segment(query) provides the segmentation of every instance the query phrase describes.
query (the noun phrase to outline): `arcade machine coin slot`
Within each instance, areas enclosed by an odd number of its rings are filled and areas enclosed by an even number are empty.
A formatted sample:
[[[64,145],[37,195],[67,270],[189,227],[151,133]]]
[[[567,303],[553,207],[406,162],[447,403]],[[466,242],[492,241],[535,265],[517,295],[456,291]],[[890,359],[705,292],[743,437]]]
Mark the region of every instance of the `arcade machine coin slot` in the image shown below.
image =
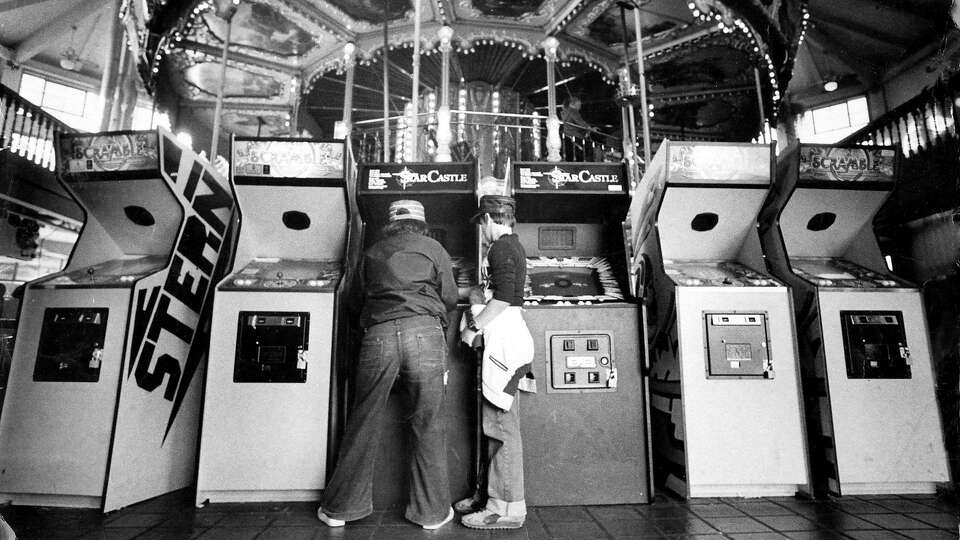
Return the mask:
[[[813,496],[891,493],[933,493],[938,483],[949,480],[946,452],[937,408],[926,321],[920,292],[916,286],[889,273],[873,227],[874,217],[896,187],[898,150],[890,147],[839,146],[816,144],[800,144],[789,147],[778,159],[777,178],[759,221],[764,255],[771,271],[791,287],[796,315],[812,479]]]
[[[844,340],[844,349],[848,379],[911,379],[910,355],[903,324],[903,312],[897,311],[878,312],[872,311],[840,311]]]
[[[194,479],[197,424],[205,368],[206,330],[211,284],[222,276],[233,205],[225,177],[166,130],[61,135],[56,144],[59,181],[84,210],[85,222],[64,271],[28,284],[24,292],[10,384],[0,421],[0,466],[5,472],[0,498],[28,504],[100,508],[106,512],[191,485]],[[46,418],[42,430],[35,427],[37,417]]]
[[[304,383],[307,379],[307,363],[304,353],[309,350],[309,326],[310,314],[306,312],[261,312],[241,311],[239,315],[236,360],[234,371],[234,382]]]
[[[770,145],[664,141],[651,161],[634,195],[630,211],[634,251],[632,274],[637,277],[636,290],[643,290],[650,359],[651,416],[656,482],[684,497],[791,495],[808,483],[799,388],[799,373],[789,289],[766,270],[756,223],[773,178],[774,148]],[[746,462],[734,456],[749,455],[756,457]],[[757,414],[759,402],[764,413]]]
[[[231,147],[231,185],[238,203],[239,227],[232,267],[215,291],[196,493],[197,503],[314,500],[325,485],[330,449],[335,447],[331,401],[335,385],[337,353],[344,345],[336,323],[344,305],[343,290],[349,281],[344,272],[350,213],[347,191],[351,172],[349,150],[344,142],[308,139],[234,136]],[[283,454],[282,465],[263,467]],[[245,441],[239,449],[234,441]],[[255,407],[257,415],[246,413]]]
[[[478,282],[477,254],[479,238],[478,227],[469,221],[477,208],[477,188],[478,164],[474,162],[432,163],[368,163],[359,166],[356,197],[360,216],[360,233],[362,249],[367,249],[379,239],[381,230],[388,223],[388,208],[393,201],[407,199],[419,201],[424,207],[429,236],[439,242],[451,257],[454,278],[459,288],[474,287]],[[444,414],[446,425],[450,489],[454,500],[468,496],[474,488],[472,457],[474,452],[473,423],[476,416],[476,367],[475,352],[460,347],[458,328],[463,309],[468,307],[464,299],[455,311],[448,314],[449,323],[446,329],[448,367]],[[390,508],[404,503],[407,495],[405,490],[409,455],[408,422],[403,415],[404,397],[396,391],[390,395],[388,405],[389,416],[384,423],[381,446],[377,458],[378,475],[374,485],[373,502],[375,509]],[[346,400],[338,404],[343,411],[346,407]],[[357,325],[356,319],[341,324]]]
[[[514,230],[527,255],[527,277],[524,289],[524,318],[534,340],[533,373],[543,391],[533,394],[521,393],[520,413],[523,426],[526,498],[529,504],[545,506],[580,504],[624,504],[650,501],[642,355],[638,333],[639,306],[628,294],[623,222],[629,205],[625,174],[620,163],[514,163],[510,180],[517,207],[517,223]],[[585,464],[580,457],[587,454],[605,457]],[[599,426],[614,424],[623,429],[603,430]],[[537,449],[546,447],[558,449],[547,454]]]
[[[99,380],[107,322],[108,309],[56,308],[46,308],[44,315],[33,379],[34,381],[95,382]]]

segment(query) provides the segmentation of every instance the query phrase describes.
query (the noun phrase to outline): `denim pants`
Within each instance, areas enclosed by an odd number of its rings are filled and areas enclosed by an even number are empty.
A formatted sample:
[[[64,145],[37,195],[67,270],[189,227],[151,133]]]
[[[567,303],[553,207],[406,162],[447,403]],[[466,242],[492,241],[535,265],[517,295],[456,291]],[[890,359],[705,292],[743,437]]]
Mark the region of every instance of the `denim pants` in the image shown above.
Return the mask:
[[[524,496],[523,458],[518,409],[519,405],[519,396],[515,396],[510,410],[505,411],[493,405],[487,399],[483,400],[482,417],[483,432],[488,439],[488,452],[489,462],[487,478],[487,498],[486,509],[500,516],[523,517],[527,514]]]
[[[424,315],[392,320],[369,327],[362,338],[359,361],[356,367],[352,401],[336,468],[324,491],[321,505],[327,516],[347,521],[362,519],[373,512],[372,493],[376,455],[381,440],[382,422],[391,388],[398,378],[407,399],[405,415],[412,429],[412,448],[408,484],[408,500],[405,517],[412,522],[423,525],[437,524],[448,516],[451,498],[448,479],[444,419],[441,414],[445,391],[446,351],[445,334],[437,317]]]

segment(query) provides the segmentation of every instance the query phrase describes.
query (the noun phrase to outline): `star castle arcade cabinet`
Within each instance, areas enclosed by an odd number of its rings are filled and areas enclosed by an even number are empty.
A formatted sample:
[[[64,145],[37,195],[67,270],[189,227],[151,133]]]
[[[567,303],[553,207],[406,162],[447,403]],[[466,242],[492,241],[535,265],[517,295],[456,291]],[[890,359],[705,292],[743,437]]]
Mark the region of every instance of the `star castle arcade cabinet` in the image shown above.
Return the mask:
[[[57,142],[60,180],[85,211],[85,224],[64,271],[30,283],[25,289],[8,392],[0,420],[0,499],[23,505],[98,507],[106,512],[193,484],[195,476],[196,450],[207,344],[202,330],[207,318],[211,285],[222,273],[224,246],[234,202],[224,177],[165,130],[64,135]]]
[[[933,493],[936,483],[948,481],[947,459],[935,395],[927,328],[919,290],[915,286],[889,274],[873,229],[873,218],[895,187],[895,149],[884,147],[841,147],[801,144],[786,149],[777,164],[777,181],[759,221],[764,250],[770,269],[793,289],[814,494]]]
[[[387,223],[388,207],[394,200],[413,199],[423,204],[430,235],[446,249],[452,260],[454,277],[458,287],[469,287],[477,284],[476,255],[479,235],[477,226],[468,221],[477,208],[477,164],[473,162],[455,163],[376,163],[361,165],[358,172],[357,199],[361,220],[363,250],[369,247],[379,239],[381,230]],[[444,405],[445,426],[447,439],[449,479],[453,500],[468,496],[474,484],[471,460],[473,453],[473,429],[475,409],[476,362],[471,351],[468,357],[461,357],[458,326],[464,304],[448,315],[447,342],[448,377]],[[388,410],[393,416],[384,423],[381,444],[377,459],[378,473],[374,488],[374,508],[385,508],[404,503],[407,495],[406,482],[410,452],[407,437],[408,427],[403,415],[403,396],[395,391],[389,398]]]
[[[535,355],[532,370],[537,382],[538,393],[520,392],[520,410],[523,439],[526,501],[533,506],[640,503],[650,502],[642,352],[638,338],[639,305],[627,296],[623,225],[629,203],[626,179],[621,164],[601,163],[528,162],[514,164],[510,181],[517,204],[517,225],[514,229],[527,255],[524,317],[533,338]]]
[[[210,353],[200,449],[197,502],[237,502],[317,499],[326,479],[332,369],[335,347],[335,334],[349,219],[344,142],[235,137],[232,144],[232,185],[241,219],[233,270],[218,284],[214,298]]]
[[[755,222],[771,183],[774,154],[771,145],[674,142],[665,139],[650,164],[634,196],[631,213],[636,251],[633,270],[646,306],[650,356],[650,385],[655,474],[658,483],[687,498],[727,496],[791,496],[808,484],[794,324],[789,288],[766,272]]]

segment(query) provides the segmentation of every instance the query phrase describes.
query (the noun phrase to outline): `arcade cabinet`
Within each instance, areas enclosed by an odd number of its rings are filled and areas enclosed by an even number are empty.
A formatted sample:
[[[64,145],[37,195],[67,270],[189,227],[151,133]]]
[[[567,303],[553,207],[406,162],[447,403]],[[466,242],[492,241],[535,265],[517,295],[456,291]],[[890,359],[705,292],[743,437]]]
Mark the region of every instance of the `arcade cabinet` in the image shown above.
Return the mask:
[[[520,392],[519,412],[522,426],[526,501],[531,506],[644,503],[650,500],[642,348],[638,336],[639,305],[628,295],[623,222],[630,202],[623,167],[612,163],[514,163],[511,179],[513,195],[517,202],[517,222],[515,231],[528,256],[524,316],[535,345],[532,371],[537,381],[538,393]]]
[[[210,356],[206,385],[196,503],[298,500],[317,500],[326,478],[332,370],[343,270],[349,220],[344,142],[336,141],[234,137],[231,181],[239,211],[239,232],[232,270],[218,285],[214,296]]]
[[[478,247],[478,228],[468,220],[477,209],[477,163],[464,163],[377,163],[361,165],[358,172],[357,197],[361,221],[362,246],[364,250],[376,242],[387,220],[389,203],[402,199],[415,199],[423,204],[430,235],[444,247],[451,257],[457,287],[469,287],[477,284],[476,256]],[[447,342],[448,375],[444,407],[448,452],[448,468],[452,502],[471,494],[475,482],[473,460],[473,427],[476,421],[475,387],[476,383],[476,360],[473,353],[460,348],[458,328],[462,310],[469,307],[465,304],[448,315]],[[407,494],[406,486],[410,455],[407,422],[402,416],[403,404],[400,392],[393,392],[389,399],[387,409],[391,415],[383,427],[381,444],[377,459],[377,476],[374,487],[374,507],[380,509],[404,504]],[[345,323],[356,325],[356,320]],[[346,408],[346,399],[341,406]]]
[[[59,179],[85,211],[85,224],[65,270],[28,284],[24,294],[9,386],[0,423],[0,499],[23,505],[97,507],[106,512],[193,484],[195,476],[197,439],[207,348],[204,329],[212,283],[222,275],[228,226],[234,202],[224,177],[166,130],[62,135],[57,142]]]
[[[934,493],[938,482],[949,481],[944,441],[936,403],[926,320],[918,287],[888,273],[872,224],[873,218],[895,187],[895,149],[887,147],[844,147],[802,144],[789,147],[778,160],[776,182],[759,220],[762,244],[770,270],[793,289],[814,495],[909,493]]]
[[[676,142],[665,140],[649,165],[636,192],[631,209],[636,250],[634,273],[646,305],[650,355],[650,384],[655,476],[658,482],[685,498],[791,496],[809,484],[800,395],[799,373],[790,290],[766,271],[755,222],[771,183],[774,156],[772,145]]]

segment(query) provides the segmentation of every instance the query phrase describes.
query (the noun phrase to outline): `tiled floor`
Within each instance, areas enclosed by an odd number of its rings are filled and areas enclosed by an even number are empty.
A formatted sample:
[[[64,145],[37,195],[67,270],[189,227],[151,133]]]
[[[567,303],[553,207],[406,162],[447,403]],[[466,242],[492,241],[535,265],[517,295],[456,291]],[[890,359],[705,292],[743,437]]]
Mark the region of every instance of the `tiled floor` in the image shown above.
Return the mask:
[[[435,531],[425,531],[403,519],[401,509],[375,512],[372,516],[339,529],[329,529],[316,520],[314,503],[230,504],[209,505],[201,509],[194,509],[192,492],[180,491],[103,516],[96,511],[29,507],[0,507],[0,511],[21,539],[89,538],[94,539],[288,539],[392,539],[405,540],[438,538],[543,539],[643,538],[700,539],[729,538],[740,539],[949,539],[958,538],[958,505],[952,501],[931,496],[888,496],[850,497],[816,502],[792,498],[680,500],[664,493],[651,505],[548,507],[532,508],[524,529],[509,531],[475,531],[461,526],[458,520]]]

